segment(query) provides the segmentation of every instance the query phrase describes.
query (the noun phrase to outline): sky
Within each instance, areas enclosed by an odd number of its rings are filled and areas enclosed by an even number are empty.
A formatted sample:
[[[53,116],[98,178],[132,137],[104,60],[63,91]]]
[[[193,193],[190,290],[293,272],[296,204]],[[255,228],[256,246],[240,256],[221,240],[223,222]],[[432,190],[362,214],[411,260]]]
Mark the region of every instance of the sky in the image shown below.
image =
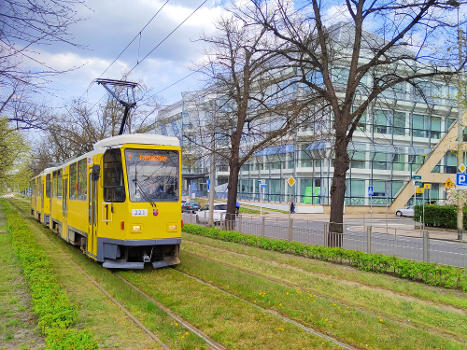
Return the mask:
[[[70,33],[78,46],[74,47],[63,43],[40,47],[35,54],[38,59],[59,70],[77,67],[72,71],[58,76],[50,80],[47,98],[48,104],[58,108],[70,103],[72,99],[83,98],[92,103],[107,95],[104,88],[92,82],[97,78],[121,79],[124,72],[128,71],[194,10],[201,4],[204,0],[169,0],[156,17],[110,68],[102,74],[159,9],[166,0],[105,0],[93,1],[89,0],[86,5],[79,8],[79,16],[83,19],[71,27]],[[208,0],[206,4],[190,17],[182,26],[151,54],[133,69],[127,80],[141,83],[154,92],[162,90],[176,81],[191,73],[203,54],[203,45],[198,39],[204,34],[208,35],[214,33],[214,23],[225,11],[221,4]],[[180,99],[182,91],[193,90],[201,86],[200,77],[194,74],[189,78],[158,95],[163,104],[170,104]]]
[[[70,104],[73,99],[82,98],[93,104],[104,100],[107,94],[103,87],[93,81],[98,78],[122,79],[122,73],[130,70],[141,60],[169,33],[205,0],[169,0],[155,18],[115,62],[108,68],[119,54],[167,0],[86,0],[85,6],[78,7],[80,21],[70,28],[70,33],[76,46],[60,43],[36,48],[34,53],[39,61],[45,62],[56,69],[63,70],[76,67],[73,71],[51,79],[47,92],[44,98],[50,107],[61,108]],[[202,75],[195,74],[170,88],[165,89],[178,80],[190,74],[203,57],[203,44],[199,39],[203,34],[210,35],[215,33],[215,21],[227,13],[225,9],[229,0],[207,0],[207,2],[158,48],[132,70],[127,80],[143,84],[154,92],[165,90],[158,95],[159,102],[164,105],[173,103],[181,99],[181,92],[196,90],[203,85]],[[348,20],[348,12],[339,0],[328,0],[325,4],[328,21]],[[292,0],[299,9],[301,0]]]

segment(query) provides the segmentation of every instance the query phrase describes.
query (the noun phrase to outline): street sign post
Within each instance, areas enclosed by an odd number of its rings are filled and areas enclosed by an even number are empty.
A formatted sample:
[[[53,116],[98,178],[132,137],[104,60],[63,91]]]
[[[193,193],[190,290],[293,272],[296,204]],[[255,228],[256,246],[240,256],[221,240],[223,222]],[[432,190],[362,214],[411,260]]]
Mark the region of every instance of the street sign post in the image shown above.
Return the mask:
[[[454,186],[454,184],[450,178],[448,178],[444,184],[444,186],[446,189],[453,188]]]
[[[467,190],[467,174],[461,173],[457,173],[456,176],[456,185],[458,190]]]
[[[295,183],[296,181],[293,176],[290,176],[287,181],[289,186],[292,187]]]

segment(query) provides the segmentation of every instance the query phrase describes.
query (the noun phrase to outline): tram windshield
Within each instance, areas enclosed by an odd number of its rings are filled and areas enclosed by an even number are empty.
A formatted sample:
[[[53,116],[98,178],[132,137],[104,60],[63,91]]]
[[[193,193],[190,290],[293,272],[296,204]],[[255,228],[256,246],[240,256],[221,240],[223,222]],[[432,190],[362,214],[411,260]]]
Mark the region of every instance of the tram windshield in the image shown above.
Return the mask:
[[[177,151],[167,150],[149,150],[127,149],[125,152],[126,168],[127,172],[130,198],[131,202],[171,202],[178,201],[179,197],[179,155]]]

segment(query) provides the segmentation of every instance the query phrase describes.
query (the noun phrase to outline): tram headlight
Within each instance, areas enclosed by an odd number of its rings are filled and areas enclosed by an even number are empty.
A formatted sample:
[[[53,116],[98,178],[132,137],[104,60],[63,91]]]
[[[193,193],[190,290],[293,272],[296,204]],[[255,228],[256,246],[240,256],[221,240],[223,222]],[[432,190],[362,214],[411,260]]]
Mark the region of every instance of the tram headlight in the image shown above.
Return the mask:
[[[169,225],[168,228],[169,231],[176,231],[177,229],[177,225]]]
[[[132,231],[135,232],[141,232],[142,227],[140,226],[142,225],[133,225],[132,227]]]

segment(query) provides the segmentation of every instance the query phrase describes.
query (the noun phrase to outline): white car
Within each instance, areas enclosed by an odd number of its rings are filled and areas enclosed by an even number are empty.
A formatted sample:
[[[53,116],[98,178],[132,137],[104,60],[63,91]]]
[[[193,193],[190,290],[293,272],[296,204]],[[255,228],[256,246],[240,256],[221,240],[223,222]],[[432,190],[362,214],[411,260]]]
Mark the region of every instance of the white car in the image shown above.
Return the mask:
[[[400,217],[402,216],[413,217],[414,217],[414,207],[412,206],[404,208],[402,208],[397,210],[395,214]]]
[[[214,203],[213,218],[214,224],[219,224],[225,219],[227,208],[227,204],[223,203]],[[196,222],[199,223],[208,223],[209,217],[209,205],[207,204],[203,206],[202,206],[199,211],[196,212]]]

